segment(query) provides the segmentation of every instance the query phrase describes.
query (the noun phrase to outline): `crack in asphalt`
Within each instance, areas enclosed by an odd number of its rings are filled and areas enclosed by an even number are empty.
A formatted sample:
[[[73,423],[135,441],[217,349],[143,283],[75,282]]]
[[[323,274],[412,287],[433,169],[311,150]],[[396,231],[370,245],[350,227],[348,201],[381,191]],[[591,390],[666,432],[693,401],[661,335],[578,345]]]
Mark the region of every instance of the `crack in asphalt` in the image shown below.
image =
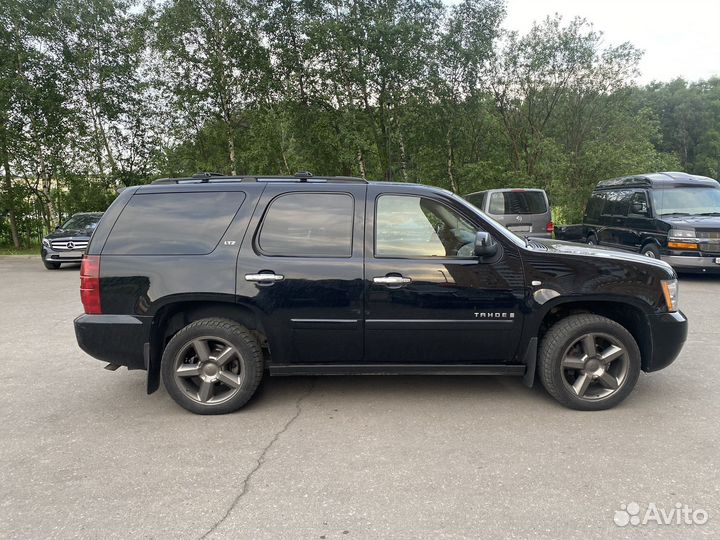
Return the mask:
[[[315,386],[315,379],[313,379],[306,392],[297,399],[295,403],[296,412],[272,438],[262,450],[255,465],[245,477],[242,482],[240,490],[223,516],[208,529],[198,540],[204,540],[211,534],[217,530],[220,525],[226,520],[237,506],[241,500],[249,491],[251,481],[254,476],[264,465],[266,456],[281,436],[286,432],[302,413],[302,403],[312,392]]]

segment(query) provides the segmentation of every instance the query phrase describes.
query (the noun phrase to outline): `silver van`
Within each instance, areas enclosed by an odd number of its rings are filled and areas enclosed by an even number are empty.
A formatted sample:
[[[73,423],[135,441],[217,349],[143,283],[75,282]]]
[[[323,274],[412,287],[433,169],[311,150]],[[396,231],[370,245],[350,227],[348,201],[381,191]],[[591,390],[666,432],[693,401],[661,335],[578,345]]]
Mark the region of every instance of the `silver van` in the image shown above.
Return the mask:
[[[551,238],[554,226],[552,221],[550,204],[546,192],[541,189],[509,188],[505,189],[494,189],[468,194],[463,197],[469,202],[517,235],[525,237],[529,236]]]

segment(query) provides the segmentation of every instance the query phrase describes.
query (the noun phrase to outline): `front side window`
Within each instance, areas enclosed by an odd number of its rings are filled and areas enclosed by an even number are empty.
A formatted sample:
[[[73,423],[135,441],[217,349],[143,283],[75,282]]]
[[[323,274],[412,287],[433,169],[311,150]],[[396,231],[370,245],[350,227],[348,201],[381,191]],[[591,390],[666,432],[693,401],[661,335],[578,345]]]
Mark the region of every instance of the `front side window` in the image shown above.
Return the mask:
[[[649,211],[647,197],[644,192],[635,192],[632,196],[630,203],[630,214],[642,216],[649,216]]]
[[[383,195],[377,199],[375,234],[375,257],[473,257],[476,228],[463,217],[447,206],[431,199],[413,196]]]
[[[258,246],[263,255],[295,257],[350,257],[352,253],[352,239],[354,204],[352,196],[344,193],[303,193],[297,192],[279,196],[271,202],[263,220],[257,240]]]

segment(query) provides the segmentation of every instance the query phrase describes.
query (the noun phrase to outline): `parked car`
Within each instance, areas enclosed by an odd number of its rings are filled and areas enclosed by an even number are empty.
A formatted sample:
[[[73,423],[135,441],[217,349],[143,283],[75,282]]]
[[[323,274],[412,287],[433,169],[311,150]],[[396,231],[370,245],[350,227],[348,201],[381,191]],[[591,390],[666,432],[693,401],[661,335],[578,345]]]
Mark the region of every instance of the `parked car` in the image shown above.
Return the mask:
[[[85,352],[116,367],[147,370],[147,393],[157,390],[160,379],[178,404],[198,414],[218,414],[237,410],[253,395],[263,375],[400,374],[517,375],[530,387],[537,375],[548,392],[562,404],[576,409],[597,410],[617,405],[632,391],[641,370],[652,372],[672,363],[687,337],[687,318],[678,310],[677,281],[673,268],[659,260],[549,240],[521,240],[463,199],[439,188],[402,183],[374,183],[355,178],[321,177],[298,173],[295,177],[244,177],[204,176],[162,180],[124,190],[101,219],[82,264],[80,293],[85,312],[74,321],[78,343]]]
[[[509,188],[507,189],[494,189],[472,193],[464,196],[465,199],[516,234],[525,237],[530,236],[544,238],[552,238],[554,226],[552,220],[551,209],[546,192],[541,189]]]
[[[41,259],[46,269],[58,269],[64,263],[76,263],[80,262],[89,242],[91,236],[102,216],[102,212],[88,212],[86,213],[76,213],[64,223],[58,226],[55,231],[43,238],[41,249]]]
[[[715,179],[678,172],[665,172],[630,176],[599,182],[587,203],[583,224],[559,227],[556,232],[557,239],[577,241],[640,253],[650,258],[661,259],[680,270],[705,272],[720,271],[720,185]]]

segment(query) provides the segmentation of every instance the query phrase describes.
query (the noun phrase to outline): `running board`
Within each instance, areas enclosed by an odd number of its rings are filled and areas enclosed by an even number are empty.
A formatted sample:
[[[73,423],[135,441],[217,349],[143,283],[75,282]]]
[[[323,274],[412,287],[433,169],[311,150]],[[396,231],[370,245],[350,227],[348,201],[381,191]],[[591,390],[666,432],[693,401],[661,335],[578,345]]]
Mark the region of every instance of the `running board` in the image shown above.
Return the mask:
[[[271,376],[324,375],[508,375],[523,376],[526,371],[526,365],[522,364],[507,365],[503,364],[475,364],[457,365],[433,364],[349,364],[345,365],[323,364],[296,364],[294,365],[283,365],[269,366],[269,371]]]

